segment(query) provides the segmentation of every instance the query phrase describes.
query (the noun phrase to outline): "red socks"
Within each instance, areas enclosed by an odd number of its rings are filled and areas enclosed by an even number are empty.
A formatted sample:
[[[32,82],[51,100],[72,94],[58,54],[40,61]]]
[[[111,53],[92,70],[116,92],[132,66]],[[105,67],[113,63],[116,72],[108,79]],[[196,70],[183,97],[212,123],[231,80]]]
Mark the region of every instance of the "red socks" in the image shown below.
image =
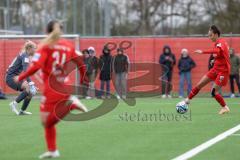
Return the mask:
[[[48,118],[44,130],[45,128],[45,139],[47,146],[48,151],[56,151],[56,130],[55,126],[58,122],[60,120],[66,116],[70,111],[70,110],[79,109],[79,108],[74,105],[71,105],[67,106],[59,104],[60,105],[55,108],[55,112],[52,112],[49,116]]]
[[[226,105],[226,104],[223,98],[220,94],[216,94],[214,98],[215,98],[218,103],[223,107],[227,106]]]
[[[220,94],[216,94],[214,97],[219,104],[223,107],[227,106],[226,105],[226,104],[223,98]],[[196,87],[194,88],[193,88],[188,97],[190,99],[191,99],[196,95],[197,95],[200,90],[200,89]]]
[[[54,125],[50,127],[46,127],[45,130],[45,138],[47,145],[48,151],[55,151],[56,149],[56,129]]]
[[[197,95],[200,90],[198,87],[196,87],[192,89],[188,97],[190,99],[191,99],[196,95]]]

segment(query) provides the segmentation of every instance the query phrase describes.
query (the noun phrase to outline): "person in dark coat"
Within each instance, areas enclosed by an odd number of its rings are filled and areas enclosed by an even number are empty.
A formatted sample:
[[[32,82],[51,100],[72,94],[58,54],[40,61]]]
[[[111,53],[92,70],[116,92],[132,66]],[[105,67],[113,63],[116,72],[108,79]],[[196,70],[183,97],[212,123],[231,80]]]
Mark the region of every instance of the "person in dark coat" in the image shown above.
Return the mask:
[[[187,94],[189,94],[190,93],[192,88],[191,71],[196,65],[194,61],[188,54],[188,50],[186,49],[182,49],[181,54],[181,58],[179,59],[178,66],[180,76],[179,89],[179,98],[183,98],[184,96],[184,83],[186,79],[187,85]]]
[[[125,54],[123,49],[119,48],[117,50],[117,55],[114,56],[113,61],[113,69],[115,77],[115,86],[117,94],[117,98],[120,99],[126,99],[127,95],[127,77],[129,69],[129,64],[130,64],[128,56]]]
[[[100,75],[101,87],[100,85],[101,91],[101,98],[105,98],[104,90],[105,84],[106,86],[106,94],[107,98],[110,98],[110,83],[112,70],[111,68],[112,62],[112,58],[110,49],[106,46],[105,45],[103,49],[103,53],[100,57],[99,62]]]
[[[163,49],[163,53],[161,55],[159,59],[159,64],[161,65],[162,69],[162,98],[167,98],[165,97],[171,98],[170,92],[171,90],[171,84],[172,78],[173,68],[176,63],[175,55],[171,52],[171,48],[170,47],[166,45]]]

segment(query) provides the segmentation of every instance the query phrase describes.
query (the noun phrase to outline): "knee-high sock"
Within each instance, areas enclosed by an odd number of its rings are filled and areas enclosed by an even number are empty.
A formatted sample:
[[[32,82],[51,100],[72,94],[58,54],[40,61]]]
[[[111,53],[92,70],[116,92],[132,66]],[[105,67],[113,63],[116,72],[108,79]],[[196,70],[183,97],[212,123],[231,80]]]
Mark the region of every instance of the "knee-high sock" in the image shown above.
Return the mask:
[[[55,111],[50,114],[45,125],[45,138],[47,145],[48,151],[55,151],[57,147],[56,146],[56,130],[55,125],[70,112],[71,109],[70,106],[64,104],[66,103],[62,102],[55,106]]]
[[[196,88],[193,88],[188,96],[189,99],[191,99],[196,95],[197,95],[200,90],[198,87],[194,87]]]
[[[26,97],[24,100],[23,104],[21,108],[21,111],[25,111],[27,108],[32,98],[30,97]]]
[[[46,127],[50,127],[54,125],[55,125],[67,115],[71,110],[70,105],[65,105],[64,101],[60,103],[55,106],[52,107],[55,107],[53,112],[51,113],[50,114],[47,119],[47,121],[45,125]],[[73,109],[75,109],[74,107]]]
[[[21,92],[19,96],[14,100],[18,103],[19,103],[28,96],[28,93],[26,91],[22,91],[24,92]]]
[[[226,105],[226,104],[223,98],[220,94],[216,94],[214,98],[215,98],[218,103],[223,107],[227,106]]]
[[[45,127],[45,139],[47,146],[48,151],[55,151],[57,147],[56,146],[56,130],[55,125],[53,125],[49,127]]]

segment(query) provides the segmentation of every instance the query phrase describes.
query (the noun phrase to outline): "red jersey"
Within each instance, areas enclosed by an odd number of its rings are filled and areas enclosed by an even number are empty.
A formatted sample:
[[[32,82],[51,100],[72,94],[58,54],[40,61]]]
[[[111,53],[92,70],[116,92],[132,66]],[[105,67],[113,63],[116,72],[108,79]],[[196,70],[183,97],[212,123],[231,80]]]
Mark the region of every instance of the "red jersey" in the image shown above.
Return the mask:
[[[43,80],[44,84],[43,95],[42,103],[46,104],[51,103],[55,103],[59,101],[68,97],[71,93],[70,88],[65,86],[70,83],[68,83],[68,74],[76,68],[76,65],[73,66],[73,63],[68,62],[74,62],[77,66],[81,66],[80,69],[81,75],[83,75],[85,71],[82,53],[76,51],[71,43],[64,39],[60,39],[56,44],[50,47],[46,46],[41,47],[33,57],[33,63],[27,71],[19,76],[19,80],[25,79],[26,77],[35,73],[39,69],[41,69],[43,74]]]
[[[225,72],[231,73],[230,72],[230,62],[229,47],[227,43],[224,39],[220,38],[215,42],[214,47],[214,49],[203,51],[203,54],[214,54],[216,55],[214,60],[214,64],[213,68],[218,71]]]

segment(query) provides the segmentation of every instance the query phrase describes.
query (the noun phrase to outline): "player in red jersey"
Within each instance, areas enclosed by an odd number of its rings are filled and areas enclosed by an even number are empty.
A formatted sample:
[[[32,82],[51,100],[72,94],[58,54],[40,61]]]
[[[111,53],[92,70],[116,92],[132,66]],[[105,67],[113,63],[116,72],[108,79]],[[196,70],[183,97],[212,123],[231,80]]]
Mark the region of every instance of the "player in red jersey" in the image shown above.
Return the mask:
[[[193,97],[198,94],[198,93],[203,87],[209,83],[209,82],[214,81],[214,84],[212,89],[211,94],[221,106],[221,109],[219,113],[220,114],[228,113],[230,111],[223,98],[218,92],[221,87],[226,85],[228,81],[230,72],[229,48],[227,43],[224,39],[220,38],[220,30],[214,25],[212,25],[209,30],[208,36],[211,41],[214,42],[214,48],[209,50],[201,51],[203,50],[196,50],[195,53],[202,54],[213,54],[215,55],[213,68],[205,75],[202,78],[198,83],[195,88],[194,87],[188,96],[189,97],[184,100],[184,102],[188,104]]]
[[[47,31],[48,35],[40,44],[37,52],[33,58],[33,63],[26,72],[22,73],[20,76],[15,78],[15,81],[20,81],[33,74],[40,69],[42,69],[44,86],[43,95],[40,106],[41,120],[45,130],[45,138],[47,145],[48,151],[39,156],[40,159],[47,158],[55,158],[60,156],[59,152],[56,146],[56,130],[55,125],[63,118],[73,109],[77,109],[83,112],[87,112],[87,108],[75,97],[71,96],[69,89],[66,85],[68,84],[67,79],[67,75],[66,73],[70,66],[67,65],[67,62],[72,61],[76,64],[74,68],[76,68],[76,65],[80,66],[81,77],[84,77],[85,70],[84,66],[83,57],[81,53],[76,51],[70,42],[64,39],[60,38],[61,32],[61,25],[57,20],[53,20],[48,23],[47,27]]]

